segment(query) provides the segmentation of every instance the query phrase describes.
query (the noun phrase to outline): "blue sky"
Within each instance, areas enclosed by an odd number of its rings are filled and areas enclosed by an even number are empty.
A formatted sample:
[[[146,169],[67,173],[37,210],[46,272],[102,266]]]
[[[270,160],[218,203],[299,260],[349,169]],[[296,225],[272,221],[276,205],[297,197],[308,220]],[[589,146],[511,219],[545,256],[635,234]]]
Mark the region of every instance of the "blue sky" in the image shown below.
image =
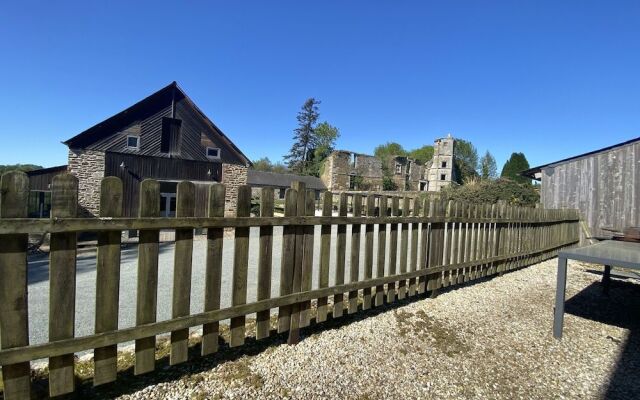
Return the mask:
[[[252,160],[266,155],[275,162],[289,149],[297,111],[308,96],[321,99],[321,117],[342,131],[337,147],[370,154],[377,144],[395,140],[407,148],[418,147],[448,133],[472,141],[481,153],[488,149],[497,157],[499,170],[512,151],[523,151],[534,166],[640,136],[640,1],[616,1],[464,1],[232,2],[228,1],[150,2],[129,1],[37,2],[6,2],[0,12],[0,70],[2,78],[0,164],[22,162],[50,166],[66,163],[66,147],[60,143],[175,80],[203,110]]]

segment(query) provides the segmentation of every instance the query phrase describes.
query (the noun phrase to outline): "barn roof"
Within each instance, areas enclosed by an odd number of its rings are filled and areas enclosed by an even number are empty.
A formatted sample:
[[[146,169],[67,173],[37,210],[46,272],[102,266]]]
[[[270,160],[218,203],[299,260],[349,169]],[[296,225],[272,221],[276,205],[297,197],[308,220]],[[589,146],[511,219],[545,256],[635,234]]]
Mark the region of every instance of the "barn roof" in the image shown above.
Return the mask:
[[[640,141],[640,137],[638,137],[633,139],[606,147],[596,150],[585,153],[560,160],[528,169],[520,173],[520,175],[536,180],[540,180],[540,174],[544,168],[550,167],[561,164],[581,158],[590,156],[599,153],[607,151],[630,144]]]
[[[112,134],[119,129],[130,124],[137,119],[140,115],[172,101],[172,99],[180,99],[184,98],[189,106],[201,117],[203,121],[213,129],[220,137],[236,154],[245,164],[251,165],[251,161],[195,104],[178,85],[175,81],[166,86],[122,111],[91,127],[71,138],[62,142],[71,148],[83,148],[99,140]]]
[[[325,190],[327,189],[323,182],[319,178],[311,176],[305,176],[293,174],[280,173],[261,171],[249,169],[247,175],[247,184],[251,186],[260,187],[271,187],[286,188],[291,187],[292,182],[297,181],[304,182],[309,189],[320,190]]]

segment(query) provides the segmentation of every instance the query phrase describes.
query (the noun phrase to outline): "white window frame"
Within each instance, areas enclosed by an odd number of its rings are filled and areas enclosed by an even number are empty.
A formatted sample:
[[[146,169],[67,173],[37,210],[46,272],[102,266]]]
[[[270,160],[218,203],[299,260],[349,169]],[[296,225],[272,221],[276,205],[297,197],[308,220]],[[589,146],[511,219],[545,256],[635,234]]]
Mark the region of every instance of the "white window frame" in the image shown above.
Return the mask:
[[[206,157],[211,160],[219,160],[221,155],[221,151],[220,148],[212,147],[206,147]],[[209,150],[217,150],[218,155],[216,156],[210,156],[209,154]]]
[[[138,150],[139,150],[140,146],[140,137],[137,135],[127,135],[125,144],[127,149]],[[137,146],[130,146],[129,143],[129,139],[131,138],[135,138],[136,140]]]

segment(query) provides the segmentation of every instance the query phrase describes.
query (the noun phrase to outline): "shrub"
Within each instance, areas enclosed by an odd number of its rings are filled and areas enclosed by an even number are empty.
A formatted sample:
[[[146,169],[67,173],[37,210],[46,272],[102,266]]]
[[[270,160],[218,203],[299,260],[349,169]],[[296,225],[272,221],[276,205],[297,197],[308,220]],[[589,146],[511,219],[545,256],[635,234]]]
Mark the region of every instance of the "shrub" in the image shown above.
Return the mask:
[[[499,200],[503,200],[512,205],[527,206],[532,206],[539,202],[540,197],[536,188],[529,184],[522,184],[506,178],[501,178],[494,181],[488,180],[468,180],[465,185],[459,186],[452,186],[444,188],[441,193],[443,199],[448,200],[464,201],[471,203],[495,203]]]

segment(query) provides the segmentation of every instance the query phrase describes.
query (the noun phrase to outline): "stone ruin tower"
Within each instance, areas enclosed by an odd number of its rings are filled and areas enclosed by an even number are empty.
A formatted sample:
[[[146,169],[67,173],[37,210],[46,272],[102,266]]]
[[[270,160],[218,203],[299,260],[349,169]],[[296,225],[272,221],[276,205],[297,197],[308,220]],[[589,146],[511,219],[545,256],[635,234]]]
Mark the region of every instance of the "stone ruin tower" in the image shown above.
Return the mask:
[[[428,185],[427,190],[433,192],[440,191],[442,187],[449,186],[455,179],[453,166],[454,146],[454,139],[450,134],[445,138],[436,139],[434,143],[434,153],[431,165],[429,168],[427,175]]]

